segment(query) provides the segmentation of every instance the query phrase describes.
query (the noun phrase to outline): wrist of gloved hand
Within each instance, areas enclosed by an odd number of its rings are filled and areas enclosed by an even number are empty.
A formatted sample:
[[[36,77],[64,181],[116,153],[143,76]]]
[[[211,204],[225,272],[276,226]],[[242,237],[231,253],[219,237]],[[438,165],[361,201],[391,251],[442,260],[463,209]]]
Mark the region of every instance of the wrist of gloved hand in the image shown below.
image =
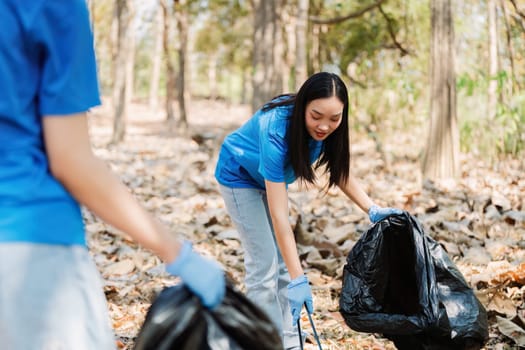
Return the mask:
[[[180,277],[182,281],[194,294],[198,296],[205,307],[213,308],[221,303],[225,293],[225,284],[224,273],[219,264],[212,260],[203,257],[193,251],[191,243],[186,241],[182,245],[179,254],[174,261],[166,265],[166,271],[172,275]]]
[[[373,204],[369,209],[368,213],[370,221],[373,223],[376,223],[382,220],[391,215],[400,214],[402,213],[402,210],[396,208],[382,207],[377,206],[379,205]]]
[[[301,275],[290,282],[287,287],[288,291],[288,299],[290,304],[290,308],[292,315],[293,321],[295,325],[300,317],[300,315],[303,305],[305,305],[308,313],[313,313],[313,302],[311,289],[306,275]]]

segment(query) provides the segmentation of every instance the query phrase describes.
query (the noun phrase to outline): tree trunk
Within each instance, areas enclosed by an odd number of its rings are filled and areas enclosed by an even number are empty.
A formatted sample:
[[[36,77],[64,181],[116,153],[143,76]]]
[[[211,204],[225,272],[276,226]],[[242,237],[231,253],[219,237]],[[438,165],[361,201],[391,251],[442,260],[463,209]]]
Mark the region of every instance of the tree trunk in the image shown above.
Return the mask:
[[[254,0],[254,32],[253,36],[255,44],[253,54],[253,67],[252,86],[253,90],[252,105],[252,110],[255,111],[274,96],[281,92],[278,88],[282,86],[281,76],[278,72],[276,58],[278,59],[280,47],[275,43],[278,43],[281,29],[278,17],[278,12],[281,7],[280,4],[282,0]]]
[[[171,55],[170,47],[170,41],[169,39],[171,31],[171,12],[166,0],[161,0],[160,3],[163,15],[164,30],[163,31],[163,46],[166,65],[166,94],[165,98],[166,118],[170,130],[175,126],[175,122],[173,106],[175,83],[175,71]]]
[[[431,48],[431,74],[430,119],[429,131],[423,163],[423,176],[428,179],[437,180],[457,177],[459,170],[459,138],[456,113],[456,92],[454,54],[454,31],[451,7],[451,0],[431,0],[432,25]]]
[[[310,59],[311,71],[316,72],[320,72],[320,42],[319,38],[320,34],[320,25],[313,24],[311,34],[311,40]]]
[[[134,96],[134,71],[135,57],[136,43],[135,34],[132,29],[134,24],[135,18],[135,9],[132,1],[128,1],[128,11],[129,19],[128,28],[126,38],[127,39],[126,52],[127,57],[126,60],[126,82],[125,97],[126,105],[129,106]]]
[[[300,87],[308,77],[307,64],[307,36],[308,22],[309,0],[298,0],[297,20],[296,27],[296,50],[295,87],[297,91]]]
[[[116,33],[115,55],[114,74],[113,99],[114,114],[113,133],[111,143],[117,143],[123,140],[125,135],[125,122],[127,110],[126,91],[126,72],[127,62],[129,58],[128,50],[129,44],[129,31],[131,19],[131,15],[127,0],[117,0],[115,9]]]
[[[242,74],[242,88],[243,86],[241,93],[241,104],[247,104],[248,102],[248,98],[249,94],[248,93],[250,90],[250,73],[248,69],[243,69]]]
[[[294,90],[295,86],[295,79],[292,78],[296,75],[291,71],[295,71],[296,61],[296,25],[297,19],[294,13],[296,8],[294,3],[285,7],[284,5],[281,15],[283,26],[283,36],[285,45],[282,69],[282,75],[283,91],[287,91]]]
[[[506,0],[500,0],[500,4],[503,14],[503,18],[505,26],[506,32],[506,41],[508,54],[510,63],[511,73],[511,87],[510,91],[512,95],[520,89],[519,83],[516,77],[516,72],[514,60],[515,55],[514,51],[514,47],[512,42],[512,38],[511,29],[509,23],[509,15],[507,11],[506,4]]]
[[[498,69],[498,56],[497,33],[497,25],[496,12],[497,8],[496,4],[496,0],[487,0],[488,18],[489,56],[489,71],[488,73],[489,77],[488,92],[487,114],[488,120],[492,120],[496,115],[498,96],[498,83],[497,79]]]
[[[117,58],[119,50],[118,46],[119,42],[118,38],[119,36],[119,7],[117,2],[114,3],[110,31],[109,49],[111,57],[111,61],[110,75],[113,77],[110,80],[110,87],[113,94],[113,99],[112,103],[114,104],[115,83],[117,67]]]
[[[208,75],[209,87],[209,98],[212,100],[216,100],[218,97],[218,89],[217,66],[217,55],[218,54],[214,53],[209,56],[207,71]]]
[[[270,92],[271,98],[278,94],[288,91],[287,86],[285,89],[285,82],[288,78],[288,72],[286,72],[285,55],[285,41],[283,23],[281,16],[284,8],[283,3],[286,0],[276,0],[275,3],[275,21],[274,30],[273,57],[273,64],[275,72],[275,78],[273,82],[272,90]]]
[[[158,106],[159,96],[159,92],[160,72],[162,60],[163,38],[163,31],[164,27],[163,22],[163,16],[161,8],[157,8],[156,21],[155,42],[155,46],[152,61],[152,68],[150,84],[149,95],[149,105],[153,110],[157,110]]]
[[[179,36],[178,59],[178,72],[176,85],[177,87],[177,98],[179,110],[179,114],[181,123],[180,127],[186,130],[188,126],[186,106],[186,66],[188,54],[188,12],[185,5],[187,1],[181,0],[175,2],[175,14],[177,22],[177,27]]]

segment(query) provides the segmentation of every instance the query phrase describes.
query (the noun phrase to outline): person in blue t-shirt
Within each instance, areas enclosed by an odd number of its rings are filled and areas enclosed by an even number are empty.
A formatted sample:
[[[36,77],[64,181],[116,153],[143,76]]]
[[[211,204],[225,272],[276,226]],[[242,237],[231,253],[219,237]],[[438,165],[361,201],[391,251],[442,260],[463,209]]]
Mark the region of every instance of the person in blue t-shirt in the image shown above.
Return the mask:
[[[304,304],[308,313],[313,311],[312,295],[308,280],[302,268],[297,251],[293,232],[289,220],[287,186],[296,179],[308,183],[315,183],[315,168],[324,165],[329,178],[329,187],[338,186],[354,202],[369,215],[371,221],[376,222],[391,214],[402,213],[399,209],[378,207],[362,189],[350,172],[349,132],[348,123],[348,94],[345,84],[336,74],[321,72],[308,78],[296,94],[281,95],[271,100],[258,111],[243,125],[225,138],[220,151],[215,173],[228,212],[239,232],[245,255],[245,281],[248,297],[265,310],[282,333],[285,349],[299,348],[299,337],[295,327]]]
[[[206,307],[213,308],[221,302],[225,292],[224,274],[220,265],[193,252],[189,242],[181,240],[147,212],[101,160],[93,155],[89,140],[86,111],[100,103],[92,33],[90,29],[89,15],[85,0],[36,0],[30,1],[0,0],[0,127],[0,344],[3,349],[54,349],[99,350],[114,349],[115,345],[99,274],[88,252],[80,205],[84,205],[108,223],[126,233],[165,261],[168,272],[181,278],[182,282],[198,296]]]

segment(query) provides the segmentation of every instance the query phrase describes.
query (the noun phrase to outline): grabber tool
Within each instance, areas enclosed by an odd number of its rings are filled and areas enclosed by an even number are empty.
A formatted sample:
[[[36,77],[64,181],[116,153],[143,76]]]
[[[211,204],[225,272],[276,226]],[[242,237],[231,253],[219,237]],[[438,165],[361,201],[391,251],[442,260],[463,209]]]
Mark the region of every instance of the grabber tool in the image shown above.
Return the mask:
[[[314,337],[320,350],[322,350],[322,347],[317,333],[316,330],[312,317],[309,312],[307,312],[308,318],[313,331]],[[300,321],[301,321],[300,316],[297,321],[297,325],[299,337],[300,345],[301,350],[304,350],[302,338],[302,335]],[[306,308],[306,303],[305,306]]]

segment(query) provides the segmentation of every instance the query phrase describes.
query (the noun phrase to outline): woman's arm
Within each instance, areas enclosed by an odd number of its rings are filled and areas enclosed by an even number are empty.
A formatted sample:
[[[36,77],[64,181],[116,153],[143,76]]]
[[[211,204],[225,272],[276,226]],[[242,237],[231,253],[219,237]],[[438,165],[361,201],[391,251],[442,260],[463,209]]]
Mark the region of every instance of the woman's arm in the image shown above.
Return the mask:
[[[391,215],[396,214],[402,214],[402,210],[395,208],[385,207],[383,208],[376,205],[364,191],[355,178],[355,177],[350,174],[347,182],[339,185],[342,191],[353,201],[366,213],[367,213],[369,218],[372,223],[375,223]]]
[[[301,266],[294,236],[289,220],[288,195],[285,183],[278,183],[265,180],[265,182],[269,208],[278,246],[291,278],[293,280],[304,274],[304,272]]]
[[[374,203],[362,188],[354,176],[350,174],[347,182],[339,184],[340,189],[357,205],[366,213],[368,213],[370,208]]]
[[[221,302],[225,293],[225,281],[222,269],[216,262],[202,257],[193,251],[189,242],[182,242],[143,208],[122,183],[113,174],[103,161],[96,157],[92,152],[88,134],[88,127],[85,113],[66,116],[44,116],[43,121],[43,129],[45,145],[51,171],[57,180],[61,182],[74,198],[108,223],[128,234],[141,245],[151,250],[167,263],[166,270],[170,273],[180,277],[187,287],[195,293],[206,307],[213,308]]]
[[[92,151],[88,133],[87,119],[84,112],[73,116],[47,116],[43,118],[43,125],[45,145],[51,172],[55,178],[63,184],[76,200],[114,227],[128,234],[144,247],[153,251],[162,259],[167,262],[173,261],[178,254],[181,246],[180,241],[146,211],[111,171],[104,162],[95,156]]]
[[[301,266],[298,254],[294,236],[289,220],[288,203],[288,196],[285,183],[277,183],[265,180],[266,189],[268,200],[268,204],[278,246],[289,273],[291,280],[287,287],[287,295],[293,320],[293,324],[296,324],[300,316],[303,305],[306,305],[306,309],[309,314],[313,314],[313,301],[312,294],[308,279]]]

